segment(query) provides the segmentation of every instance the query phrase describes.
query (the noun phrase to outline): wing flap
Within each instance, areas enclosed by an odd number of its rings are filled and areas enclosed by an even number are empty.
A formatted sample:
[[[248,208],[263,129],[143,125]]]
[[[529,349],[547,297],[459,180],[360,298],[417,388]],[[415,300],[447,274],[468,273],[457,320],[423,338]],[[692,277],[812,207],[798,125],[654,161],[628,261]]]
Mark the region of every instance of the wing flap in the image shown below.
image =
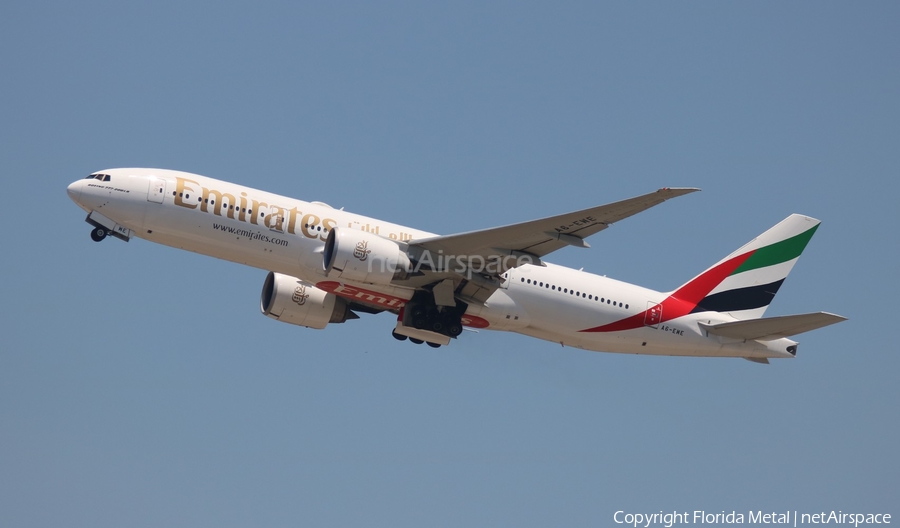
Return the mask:
[[[820,328],[847,320],[842,316],[825,312],[791,315],[715,324],[699,323],[702,328],[710,333],[730,338],[750,340],[769,341],[791,336]]]

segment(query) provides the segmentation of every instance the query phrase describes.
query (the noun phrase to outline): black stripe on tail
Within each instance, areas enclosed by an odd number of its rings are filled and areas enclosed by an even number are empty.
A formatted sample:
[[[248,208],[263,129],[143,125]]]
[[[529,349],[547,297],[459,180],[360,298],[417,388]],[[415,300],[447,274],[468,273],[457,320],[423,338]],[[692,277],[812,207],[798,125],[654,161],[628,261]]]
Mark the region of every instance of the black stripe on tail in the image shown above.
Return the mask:
[[[725,291],[708,296],[701,300],[691,313],[710,311],[721,312],[730,312],[755,309],[768,306],[783,283],[784,278],[772,283]]]

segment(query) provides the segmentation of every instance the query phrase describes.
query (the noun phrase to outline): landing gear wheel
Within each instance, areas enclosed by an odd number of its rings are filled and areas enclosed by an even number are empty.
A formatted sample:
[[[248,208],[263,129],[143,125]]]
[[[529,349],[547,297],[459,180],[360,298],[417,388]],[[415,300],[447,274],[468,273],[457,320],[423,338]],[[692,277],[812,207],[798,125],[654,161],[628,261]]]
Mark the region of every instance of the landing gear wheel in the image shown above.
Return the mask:
[[[411,342],[417,344],[422,344],[424,341],[420,339],[410,337],[409,340]]]
[[[462,316],[466,311],[468,305],[461,301],[456,301],[456,306],[437,305],[432,292],[425,290],[416,292],[411,300],[406,305],[401,322],[405,326],[414,328],[418,330],[424,330],[452,338],[458,337],[463,331]]]
[[[429,346],[433,348],[437,348],[441,347],[441,345],[437,343],[430,342],[426,342],[428,345]]]
[[[396,339],[400,341],[403,341],[407,339],[407,336],[400,334],[396,333],[396,331],[392,331],[392,336]]]
[[[425,329],[427,322],[427,312],[424,306],[415,306],[412,310],[412,317],[413,327],[417,329]]]
[[[108,233],[106,229],[102,227],[97,227],[91,231],[91,239],[96,242],[99,242],[105,239]]]

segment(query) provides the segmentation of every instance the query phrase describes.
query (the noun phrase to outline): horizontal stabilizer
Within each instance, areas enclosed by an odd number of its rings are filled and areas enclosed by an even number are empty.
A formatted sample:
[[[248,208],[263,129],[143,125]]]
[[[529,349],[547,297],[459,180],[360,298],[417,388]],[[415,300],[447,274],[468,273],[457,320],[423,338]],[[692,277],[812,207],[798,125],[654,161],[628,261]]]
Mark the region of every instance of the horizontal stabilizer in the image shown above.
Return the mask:
[[[845,317],[825,312],[812,313],[763,318],[716,324],[699,323],[702,328],[710,333],[729,338],[766,341],[778,339],[795,335],[820,328],[846,320]]]
[[[770,363],[767,358],[747,357],[743,358],[745,359],[752,362],[762,364],[768,364]]]

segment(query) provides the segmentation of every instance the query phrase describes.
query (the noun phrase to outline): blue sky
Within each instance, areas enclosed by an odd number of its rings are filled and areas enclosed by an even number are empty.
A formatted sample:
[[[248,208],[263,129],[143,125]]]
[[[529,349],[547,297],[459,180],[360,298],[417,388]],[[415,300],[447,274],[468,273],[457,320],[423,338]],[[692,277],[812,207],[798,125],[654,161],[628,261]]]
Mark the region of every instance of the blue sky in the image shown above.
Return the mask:
[[[890,2],[614,3],[211,3],[30,2],[0,6],[0,161],[5,189],[0,368],[0,517],[6,526],[609,526],[614,512],[770,510],[900,512],[896,323],[900,142],[899,7]],[[744,361],[630,356],[584,352],[515,335],[467,332],[450,347],[434,350],[392,340],[390,315],[371,316],[317,332],[278,323],[259,315],[258,297],[266,272],[140,241],[92,243],[82,211],[66,197],[65,185],[97,169],[144,165],[186,170],[445,234],[533,219],[622,199],[664,186],[695,186],[704,189],[620,223],[591,239],[592,249],[562,249],[550,261],[663,290],[672,289],[794,211],[824,221],[767,315],[826,310],[846,315],[851,321],[802,336],[798,359],[761,366]]]

